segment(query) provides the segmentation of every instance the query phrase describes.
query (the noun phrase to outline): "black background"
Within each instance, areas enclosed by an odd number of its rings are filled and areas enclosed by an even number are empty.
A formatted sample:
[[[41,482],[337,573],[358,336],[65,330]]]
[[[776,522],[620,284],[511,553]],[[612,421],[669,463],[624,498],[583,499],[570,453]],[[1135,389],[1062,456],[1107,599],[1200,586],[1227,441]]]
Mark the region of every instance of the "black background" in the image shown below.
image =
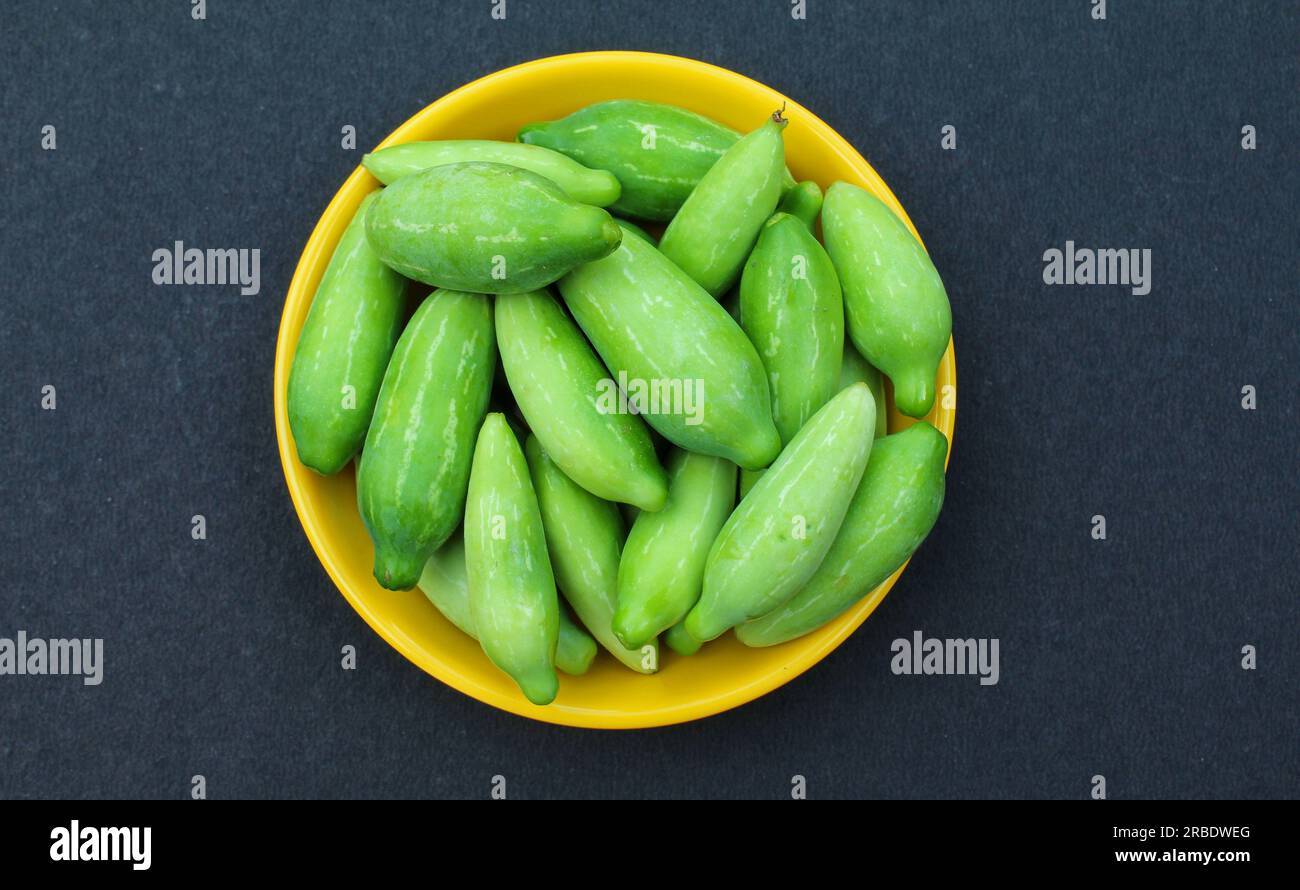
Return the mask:
[[[1298,4],[1110,1],[1107,21],[1093,21],[1088,0],[1024,3],[807,0],[807,21],[792,21],[787,0],[725,2],[508,0],[506,21],[490,18],[491,2],[208,2],[207,21],[192,21],[189,2],[26,2],[6,4],[0,34],[4,227],[0,272],[5,462],[0,520],[0,636],[104,637],[105,682],[94,688],[68,677],[0,677],[0,797],[189,797],[191,775],[205,775],[209,797],[487,796],[492,775],[506,775],[510,796],[788,797],[792,774],[807,776],[809,797],[1088,797],[1092,775],[1105,775],[1110,798],[1295,796],[1300,786],[1297,631],[1296,264]],[[467,81],[526,59],[589,49],[646,49],[700,58],[761,80],[809,107],[860,149],[900,197],[936,260],[953,302],[960,394],[947,506],[932,536],[883,607],[835,653],[795,682],[743,708],[683,727],[612,734],[539,725],[483,706],[428,677],[373,635],[332,586],[301,531],[283,483],[272,421],[271,370],[283,295],[313,223],[363,152],[427,103]],[[888,668],[890,641],[918,629],[935,636],[1000,638],[1001,683],[982,688],[973,677],[893,677]],[[153,286],[151,253],[172,244],[262,249],[262,292]],[[1071,238],[1081,246],[1151,248],[1153,289],[1043,286],[1042,252]],[[958,151],[939,150],[942,125],[957,127]],[[343,644],[357,646],[359,670],[339,669]],[[192,514],[206,514],[208,541],[190,539]],[[358,151],[339,148],[342,125],[357,126]],[[1259,670],[1240,669],[1244,644],[1258,646]],[[57,126],[57,151],[40,150],[42,125]],[[39,409],[43,385],[57,386],[57,411]],[[1092,515],[1106,515],[1108,540],[1090,538]],[[1244,124],[1258,128],[1258,150],[1241,150]],[[1258,410],[1241,409],[1242,386],[1258,388]]]

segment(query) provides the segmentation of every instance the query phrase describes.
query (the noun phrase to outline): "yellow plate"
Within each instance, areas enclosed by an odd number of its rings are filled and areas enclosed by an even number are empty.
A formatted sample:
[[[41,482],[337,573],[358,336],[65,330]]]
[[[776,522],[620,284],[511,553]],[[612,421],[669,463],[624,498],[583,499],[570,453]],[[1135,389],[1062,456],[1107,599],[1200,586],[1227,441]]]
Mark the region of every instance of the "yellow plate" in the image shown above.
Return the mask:
[[[728,634],[689,658],[678,657],[664,646],[660,673],[648,677],[628,671],[603,652],[585,677],[562,676],[556,702],[541,708],[526,701],[512,681],[489,662],[477,643],[447,622],[418,590],[390,593],[372,579],[373,548],[357,511],[353,470],[325,479],[299,463],[287,421],[285,397],[293,353],[313,295],[334,248],[364,195],[380,184],[359,166],[330,202],[305,247],[289,288],[278,337],[274,378],[274,407],[280,456],[293,502],[313,549],[347,600],[374,630],[411,661],[444,682],[487,704],[537,720],[582,727],[635,728],[673,724],[712,715],[748,702],[791,680],[828,654],[869,616],[902,573],[902,568],[847,613],[812,634],[776,647],[749,650]],[[639,52],[592,52],[546,58],[506,69],[470,83],[426,107],[391,134],[381,145],[423,140],[477,138],[512,140],[522,124],[558,118],[590,103],[621,97],[678,104],[745,132],[754,128],[784,102],[790,122],[784,133],[788,165],[797,179],[814,179],[824,188],[841,179],[869,189],[912,227],[893,193],[854,148],[814,115],[775,90],[733,72],[693,60]],[[955,361],[951,342],[938,372],[936,409],[927,419],[952,441],[955,416]],[[912,422],[896,412],[889,395],[889,429],[894,432]]]

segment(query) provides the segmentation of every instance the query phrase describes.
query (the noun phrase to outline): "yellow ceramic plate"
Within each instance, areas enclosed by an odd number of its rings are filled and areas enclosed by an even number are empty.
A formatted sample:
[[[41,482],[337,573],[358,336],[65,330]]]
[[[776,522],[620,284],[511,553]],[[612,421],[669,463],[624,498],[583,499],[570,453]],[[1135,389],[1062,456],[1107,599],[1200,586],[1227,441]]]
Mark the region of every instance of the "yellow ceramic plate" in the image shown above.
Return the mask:
[[[286,386],[295,346],[316,287],[336,244],[362,198],[380,184],[359,166],[331,201],[305,247],[288,292],[278,338],[274,379],[275,416],[280,455],[293,502],[313,548],[342,593],[366,622],[404,656],[440,680],[487,704],[537,720],[593,728],[640,728],[683,722],[719,713],[754,699],[794,678],[832,651],[869,616],[900,576],[901,569],[843,616],[812,634],[776,647],[749,650],[728,634],[689,658],[677,657],[664,646],[660,673],[647,677],[629,671],[602,652],[586,676],[562,676],[556,702],[543,708],[526,702],[512,681],[489,662],[477,643],[449,624],[418,590],[390,593],[371,577],[373,548],[357,511],[353,470],[325,479],[299,463],[285,413]],[[742,132],[753,129],[784,102],[790,122],[784,133],[788,165],[797,179],[815,179],[823,188],[840,179],[868,188],[907,222],[906,214],[886,185],[854,148],[810,112],[773,89],[725,69],[678,57],[636,52],[594,52],[546,58],[503,70],[464,86],[426,107],[391,134],[381,145],[421,140],[476,138],[511,140],[524,123],[557,118],[596,101],[630,97],[680,105],[718,120]],[[955,362],[951,343],[937,374],[937,405],[928,419],[951,441],[955,416]],[[911,421],[897,413],[889,397],[889,428],[896,432]]]

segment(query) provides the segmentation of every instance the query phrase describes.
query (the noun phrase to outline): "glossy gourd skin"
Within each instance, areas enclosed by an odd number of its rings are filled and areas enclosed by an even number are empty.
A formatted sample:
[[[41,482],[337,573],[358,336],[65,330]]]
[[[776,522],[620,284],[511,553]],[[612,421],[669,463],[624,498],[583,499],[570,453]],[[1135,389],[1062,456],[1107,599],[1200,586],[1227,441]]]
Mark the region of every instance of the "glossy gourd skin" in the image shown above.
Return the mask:
[[[622,185],[621,197],[609,208],[618,215],[663,222],[670,221],[699,182],[723,154],[741,138],[738,132],[699,114],[675,106],[639,100],[621,99],[591,104],[559,120],[533,123],[523,127],[517,137],[521,142],[550,148],[565,154],[589,168],[610,171]],[[783,187],[795,185],[788,173],[783,173]]]
[[[845,345],[838,385],[838,390],[859,382],[865,383],[871,390],[877,406],[875,437],[880,438],[887,434],[888,415],[885,409],[886,399],[883,379],[880,372],[863,359],[852,344]]]
[[[944,286],[929,256],[904,223],[887,206],[864,189],[838,181],[827,192],[821,215],[825,247],[833,262],[842,287],[851,340],[863,357],[889,377],[893,384],[895,405],[901,413],[920,418],[934,407],[936,373],[951,335],[951,310]]]
[[[659,665],[658,645],[653,636],[630,646],[624,646],[612,631],[624,523],[617,506],[588,492],[566,476],[533,436],[528,438],[525,450],[541,513],[548,548],[558,587],[583,623],[606,650],[627,667],[641,673],[655,673]]]
[[[357,505],[375,547],[375,578],[389,590],[414,587],[428,559],[461,522],[476,437],[490,398],[496,355],[490,301],[482,295],[437,289],[425,299],[402,333],[385,374],[357,472]]]
[[[484,420],[475,449],[466,506],[465,527],[466,563],[472,621],[482,648],[492,662],[514,679],[526,698],[536,705],[550,704],[559,690],[554,664],[559,632],[559,602],[540,511],[525,457],[503,414],[492,413]]]
[[[613,630],[627,646],[639,646],[676,625],[695,604],[701,593],[705,566],[713,541],[731,513],[735,500],[736,466],[725,459],[675,449],[669,459],[669,493],[666,505],[656,513],[639,513],[624,544],[617,574],[617,608],[613,617]]]
[[[867,461],[873,440],[875,404],[867,386],[857,383],[836,395],[808,421],[731,515],[713,543],[706,567],[701,598],[685,619],[685,630],[696,640],[711,641],[733,626],[767,613],[795,594],[814,572],[834,540]]]
[[[657,247],[658,242],[650,233],[641,226],[634,222],[621,218],[616,218],[616,222],[623,228],[625,235],[630,234],[638,236],[651,245]]]
[[[819,185],[813,181],[802,181],[785,193],[778,205],[777,211],[787,213],[802,221],[810,232],[815,232],[816,221],[824,202],[824,195]]]
[[[772,399],[772,415],[784,446],[813,414],[842,387],[838,386],[844,339],[844,312],[839,283],[831,261],[809,227],[812,221],[779,211],[767,221],[744,268],[739,287],[736,308],[739,321],[763,362]],[[786,195],[807,212],[810,201],[819,209],[822,195],[815,183],[804,183]],[[746,470],[740,474],[740,497],[744,497],[762,475],[762,470]],[[815,194],[802,186],[811,186]]]
[[[496,336],[507,380],[522,414],[548,454],[571,479],[599,498],[627,503],[652,512],[661,508],[667,496],[667,480],[644,422],[634,414],[602,411],[599,400],[602,385],[613,386],[610,375],[578,328],[551,294],[544,291],[499,296],[495,302]]]
[[[401,330],[406,301],[406,281],[378,259],[365,238],[365,215],[377,195],[372,192],[363,201],[342,236],[317,289],[297,343],[287,389],[287,414],[300,462],[325,476],[337,473],[351,461],[364,442],[384,374]]]
[[[575,320],[596,349],[613,378],[665,385],[685,395],[687,385],[697,400],[691,405],[669,399],[659,412],[647,411],[641,417],[665,438],[685,449],[725,458],[744,467],[766,467],[780,451],[780,439],[771,417],[770,399],[763,367],[750,341],[726,310],[657,250],[642,239],[629,234],[609,257],[581,266],[560,280],[558,287]]]
[[[738,278],[764,223],[774,211],[781,197],[784,166],[784,148],[781,134],[786,122],[779,113],[731,147],[703,177],[664,231],[659,243],[659,251],[716,298],[722,297]]]
[[[923,420],[903,431],[876,440],[865,471],[830,550],[803,589],[768,614],[736,628],[736,637],[748,646],[773,646],[808,633],[843,613],[894,573],[916,550],[934,526],[943,503],[945,487],[944,467],[948,446],[945,436]]]
[[[685,629],[684,622],[678,622],[663,635],[664,642],[672,651],[681,656],[688,656],[696,654],[702,646],[702,642],[693,638]]]
[[[740,321],[764,365],[771,395],[773,419],[783,443],[788,443],[809,418],[837,392],[844,347],[844,312],[839,282],[829,257],[801,219],[779,212],[767,221],[744,268],[740,286]]]
[[[482,162],[503,164],[528,170],[554,182],[574,201],[601,207],[614,203],[618,198],[621,190],[618,180],[608,171],[589,169],[563,154],[538,146],[487,140],[445,140],[403,143],[379,149],[362,157],[362,165],[386,185],[432,167],[458,163]]]
[[[366,216],[366,235],[371,246],[383,262],[406,277],[439,287],[482,293],[520,293],[544,287],[577,266],[607,255],[619,244],[623,232],[605,210],[573,201],[559,186],[534,172],[509,165],[473,162],[433,167],[401,178],[383,190]]]
[[[468,582],[463,534],[456,533],[430,557],[421,576],[418,586],[439,612],[461,631],[477,641],[470,610]],[[577,625],[561,605],[559,612],[559,628],[555,660],[556,666],[562,672],[574,676],[585,674],[597,653],[596,642],[587,631]]]

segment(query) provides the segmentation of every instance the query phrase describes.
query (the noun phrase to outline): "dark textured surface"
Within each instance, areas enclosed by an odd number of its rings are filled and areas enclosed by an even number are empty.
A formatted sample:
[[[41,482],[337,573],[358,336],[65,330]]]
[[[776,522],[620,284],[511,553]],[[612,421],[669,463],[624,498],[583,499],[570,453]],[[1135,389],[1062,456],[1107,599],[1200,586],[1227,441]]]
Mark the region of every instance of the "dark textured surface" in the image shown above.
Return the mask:
[[[792,774],[806,775],[810,796],[1087,797],[1092,775],[1105,774],[1111,798],[1295,796],[1300,788],[1296,440],[1297,55],[1297,3],[1110,3],[1108,21],[1092,21],[1087,1],[966,3],[808,1],[808,21],[792,21],[788,2],[509,1],[506,22],[492,21],[489,2],[209,2],[207,22],[191,21],[188,2],[26,2],[8,4],[0,37],[4,228],[0,318],[5,454],[0,522],[0,633],[105,638],[105,683],[91,689],[70,678],[0,677],[0,797],[188,796],[190,775],[205,774],[210,796],[480,796],[501,773],[512,796],[788,796]],[[372,633],[333,588],[299,527],[277,465],[270,374],[282,297],[313,222],[363,151],[428,102],[469,80],[531,57],[598,48],[647,49],[701,58],[762,80],[811,108],[864,152],[903,202],[930,247],[952,295],[961,391],[947,507],[927,545],[876,615],[837,652],[795,682],[741,709],[684,727],[618,734],[542,726],[487,708],[425,676]],[[262,249],[262,293],[151,285],[151,251],[172,242]],[[893,677],[889,643],[918,629],[937,636],[999,637],[1002,682],[986,689],[970,677]],[[1153,289],[1044,287],[1041,253],[1070,239],[1087,246],[1151,248]],[[339,670],[339,646],[357,645],[360,670]],[[338,148],[342,124],[357,126],[359,152]],[[207,515],[209,540],[191,541],[189,517]],[[940,151],[939,127],[957,126],[958,151]],[[1259,647],[1259,670],[1239,668],[1244,644]],[[57,386],[58,410],[39,410],[43,385]],[[58,150],[40,150],[42,125],[57,126]],[[1240,149],[1242,125],[1258,127],[1258,150]],[[1108,541],[1091,540],[1092,515],[1107,516]],[[1241,386],[1257,387],[1259,410],[1241,410]]]

